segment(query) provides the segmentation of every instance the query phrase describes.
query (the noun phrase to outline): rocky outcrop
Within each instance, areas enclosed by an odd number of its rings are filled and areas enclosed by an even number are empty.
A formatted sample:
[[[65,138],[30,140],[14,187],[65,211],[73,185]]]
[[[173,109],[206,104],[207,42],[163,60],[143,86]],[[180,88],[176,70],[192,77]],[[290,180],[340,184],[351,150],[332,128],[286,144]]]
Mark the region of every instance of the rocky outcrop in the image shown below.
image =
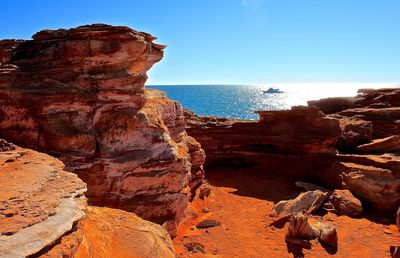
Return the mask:
[[[48,155],[31,150],[18,147],[1,140],[0,165],[0,257],[43,257],[119,257],[175,257],[171,239],[166,230],[156,224],[142,220],[134,214],[114,209],[87,206],[84,194],[87,185],[74,174],[63,170],[64,166],[61,161]],[[10,148],[4,151],[5,146]]]
[[[197,116],[187,110],[185,113],[188,133],[199,141],[207,154],[206,166],[222,165],[236,168],[246,166],[258,167],[269,174],[289,175],[299,177],[303,179],[307,178],[314,179],[316,174],[330,167],[330,161],[335,158],[336,150],[336,142],[340,134],[340,129],[337,120],[325,117],[316,107],[294,107],[290,110],[276,111],[259,111],[260,121],[249,121],[212,117]]]
[[[328,116],[338,120],[341,130],[341,135],[338,141],[338,149],[345,151],[353,151],[358,145],[370,142],[373,138],[373,131],[372,122],[362,119],[362,117],[355,116],[349,117],[343,116],[336,114]]]
[[[338,112],[349,109],[365,107],[366,108],[386,108],[400,106],[400,89],[396,88],[384,88],[380,89],[362,89],[358,90],[358,95],[354,97],[343,97],[327,98],[318,100],[314,100],[308,101],[308,105],[317,107],[326,114],[338,113]]]
[[[342,188],[350,190],[352,194],[373,209],[385,212],[394,212],[400,205],[400,179],[393,174],[391,170],[368,165],[368,166],[347,162],[341,162],[334,165],[329,173],[326,174],[326,184],[330,185],[333,188]]]
[[[363,120],[372,122],[373,132],[373,138],[375,139],[379,138],[383,138],[398,134],[400,127],[400,107],[391,107],[389,108],[362,108],[350,109],[342,111],[339,114],[343,116],[351,117],[355,116],[362,117]]]
[[[86,211],[86,216],[77,226],[83,229],[84,235],[82,241],[77,250],[75,258],[98,257],[148,257],[171,258],[175,257],[172,241],[169,235],[160,225],[143,220],[134,214],[115,209],[94,207],[89,207]]]
[[[184,215],[192,192],[201,184],[204,176],[203,165],[205,156],[200,144],[186,134],[182,109],[179,103],[168,99],[159,91],[143,89],[147,78],[146,72],[163,57],[163,46],[152,42],[155,38],[149,34],[133,30],[127,27],[96,24],[67,30],[46,30],[36,33],[30,41],[0,41],[0,135],[13,142],[45,152],[60,158],[66,164],[66,170],[76,173],[87,183],[88,190],[86,194],[91,204],[121,208],[136,213],[144,218],[166,225],[173,230]]]
[[[85,199],[82,194],[86,191],[86,186],[76,175],[63,171],[63,162],[44,154],[32,150],[15,147],[15,149],[0,152],[0,237],[0,257],[24,257],[37,254],[42,250],[49,247],[61,237],[72,229],[74,224],[84,216]]]
[[[318,100],[314,100],[308,101],[308,105],[311,106],[315,106],[319,108],[320,110],[326,114],[331,114],[339,112],[343,110],[357,107],[357,104],[355,103],[355,99],[351,97],[333,97],[331,98],[327,98]]]

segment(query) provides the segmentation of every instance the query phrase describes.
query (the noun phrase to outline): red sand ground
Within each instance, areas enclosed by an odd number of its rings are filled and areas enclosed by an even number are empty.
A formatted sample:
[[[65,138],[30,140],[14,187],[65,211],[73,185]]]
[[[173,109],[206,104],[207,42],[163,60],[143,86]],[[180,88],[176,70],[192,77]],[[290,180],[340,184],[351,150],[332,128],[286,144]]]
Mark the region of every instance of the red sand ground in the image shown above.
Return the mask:
[[[325,219],[331,220],[337,229],[339,240],[339,247],[337,251],[326,249],[316,241],[312,241],[311,249],[304,249],[296,247],[288,247],[284,241],[284,237],[287,231],[287,225],[283,228],[267,227],[273,220],[268,215],[276,202],[285,199],[290,199],[301,193],[289,179],[268,178],[260,173],[249,171],[215,170],[217,171],[208,171],[207,178],[213,186],[211,196],[204,201],[196,199],[191,206],[191,215],[178,227],[178,235],[174,240],[175,247],[178,257],[266,257],[355,257],[359,258],[376,257],[390,257],[389,246],[394,245],[400,245],[400,233],[393,224],[394,220],[370,217],[367,213],[363,219],[353,219],[346,216],[337,216],[331,213],[325,214]],[[204,244],[206,254],[199,253],[191,254],[183,247],[183,243],[196,242]],[[219,220],[222,224],[221,226],[207,229],[196,229],[195,225],[206,218]],[[202,212],[203,207],[207,207],[211,211],[206,214]]]

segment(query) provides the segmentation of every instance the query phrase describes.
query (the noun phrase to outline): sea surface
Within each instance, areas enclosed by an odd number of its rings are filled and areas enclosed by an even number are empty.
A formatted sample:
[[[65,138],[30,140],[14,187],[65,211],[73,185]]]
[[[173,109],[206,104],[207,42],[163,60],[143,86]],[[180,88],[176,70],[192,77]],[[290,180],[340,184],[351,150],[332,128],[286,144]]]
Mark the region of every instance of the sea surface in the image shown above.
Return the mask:
[[[329,97],[350,96],[355,96],[359,88],[369,88],[398,87],[398,85],[392,84],[343,84],[324,83],[320,84],[315,83],[311,84],[288,84],[254,85],[156,85],[148,85],[147,88],[154,88],[165,92],[169,98],[179,101],[184,107],[189,109],[200,115],[205,115],[220,116],[230,118],[250,119],[251,120],[258,119],[258,115],[253,112],[257,110],[277,110],[290,109],[290,107],[298,105],[307,105],[307,100],[312,100]],[[280,89],[284,93],[263,93],[271,87]]]

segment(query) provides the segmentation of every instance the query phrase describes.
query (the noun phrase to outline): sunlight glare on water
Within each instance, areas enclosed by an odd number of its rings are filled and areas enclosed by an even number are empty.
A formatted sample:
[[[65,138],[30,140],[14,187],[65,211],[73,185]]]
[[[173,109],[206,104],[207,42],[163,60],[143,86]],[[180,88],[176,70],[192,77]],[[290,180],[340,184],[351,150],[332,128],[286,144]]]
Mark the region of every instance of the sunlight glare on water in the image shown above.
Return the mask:
[[[179,101],[184,107],[189,109],[200,115],[207,115],[246,119],[258,119],[258,115],[253,112],[257,110],[275,110],[290,109],[290,107],[298,105],[307,105],[307,101],[330,97],[355,96],[359,88],[369,88],[398,87],[395,83],[375,84],[369,84],[343,83],[339,84],[329,83],[314,83],[310,84],[275,84],[253,85],[187,85],[147,86],[147,87],[161,90],[167,93],[169,98]],[[264,93],[263,91],[271,87],[280,89],[284,93]]]

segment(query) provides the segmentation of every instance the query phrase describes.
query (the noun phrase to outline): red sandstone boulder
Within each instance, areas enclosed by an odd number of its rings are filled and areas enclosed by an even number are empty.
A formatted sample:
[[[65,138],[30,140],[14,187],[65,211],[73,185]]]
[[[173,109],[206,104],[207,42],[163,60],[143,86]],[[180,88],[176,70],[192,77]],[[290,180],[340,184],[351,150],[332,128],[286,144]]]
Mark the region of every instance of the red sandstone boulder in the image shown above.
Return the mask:
[[[362,213],[362,205],[360,201],[356,198],[353,195],[349,190],[334,190],[332,194],[328,200],[332,203],[336,210],[339,215],[346,215],[352,217],[360,217]]]
[[[95,24],[66,30],[45,30],[34,35],[32,40],[22,41],[0,41],[0,55],[2,62],[0,69],[0,135],[20,145],[32,147],[59,157],[66,165],[66,170],[77,173],[88,185],[87,197],[92,204],[122,208],[136,213],[144,218],[163,224],[175,225],[184,217],[191,194],[202,182],[204,175],[203,166],[205,155],[198,142],[186,134],[182,108],[178,102],[169,100],[159,91],[143,89],[147,78],[146,72],[163,57],[163,46],[153,42],[155,38],[149,34],[133,30],[127,27]]]
[[[313,218],[310,223],[308,216],[300,212],[291,216],[287,234],[285,236],[285,241],[293,244],[297,245],[301,244],[303,240],[307,241],[318,238],[318,239],[322,244],[330,246],[330,247],[337,248],[338,244],[338,238],[337,233],[335,227],[331,224],[324,222],[319,221]]]
[[[328,192],[323,192],[319,190],[313,190],[315,191],[310,191],[302,193],[294,199],[290,200],[281,201],[276,204],[271,212],[270,217],[285,217],[293,214],[299,212],[304,212],[308,214],[315,211],[327,200],[329,196]]]
[[[171,258],[175,257],[175,253],[171,239],[167,232],[159,225],[141,219],[134,214],[115,209],[94,207],[89,207],[86,211],[86,217],[79,223],[78,227],[83,229],[84,234],[83,239],[76,252],[75,258],[98,257],[140,257]]]

